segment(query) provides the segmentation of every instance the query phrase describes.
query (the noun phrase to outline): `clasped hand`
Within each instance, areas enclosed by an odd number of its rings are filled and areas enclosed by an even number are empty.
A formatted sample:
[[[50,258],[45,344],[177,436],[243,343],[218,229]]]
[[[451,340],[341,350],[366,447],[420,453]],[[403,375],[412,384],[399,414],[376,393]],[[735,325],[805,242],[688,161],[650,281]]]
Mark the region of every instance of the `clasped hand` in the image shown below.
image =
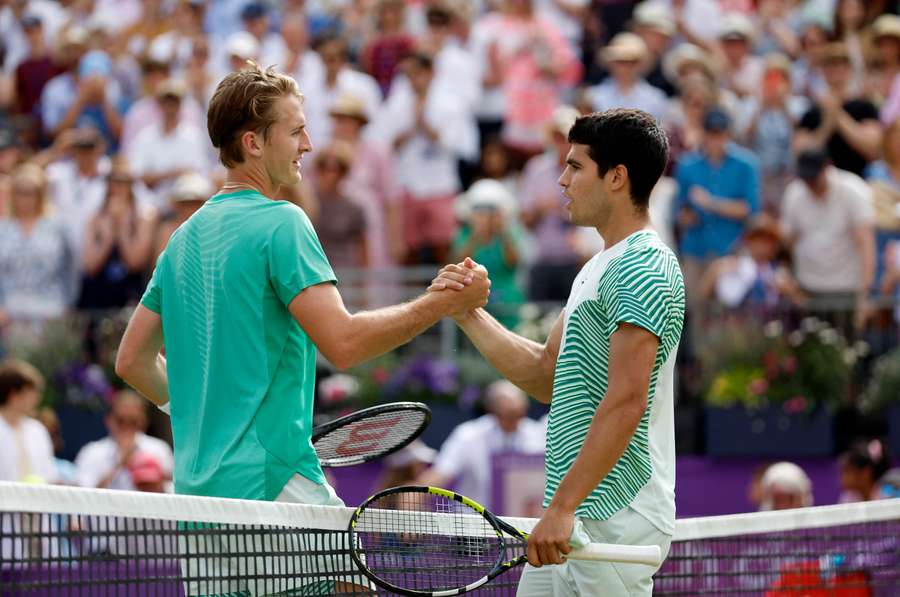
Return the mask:
[[[453,291],[448,296],[454,303],[452,313],[456,315],[462,315],[487,304],[491,285],[486,268],[467,257],[464,261],[458,264],[450,264],[443,267],[428,288],[428,292]]]

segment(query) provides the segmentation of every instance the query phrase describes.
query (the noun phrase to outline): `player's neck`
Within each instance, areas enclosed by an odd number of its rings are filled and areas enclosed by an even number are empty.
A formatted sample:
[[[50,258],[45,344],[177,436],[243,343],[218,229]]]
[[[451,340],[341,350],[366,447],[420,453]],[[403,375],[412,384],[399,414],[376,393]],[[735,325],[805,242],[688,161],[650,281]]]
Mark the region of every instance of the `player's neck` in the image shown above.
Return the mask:
[[[628,213],[620,214],[615,214],[603,225],[596,227],[604,241],[604,245],[608,248],[620,242],[632,234],[641,230],[652,228],[649,219],[649,215],[645,212],[637,212],[628,209]]]
[[[220,194],[227,194],[244,191],[255,191],[271,199],[275,194],[276,189],[271,188],[271,184],[266,177],[258,175],[254,172],[242,169],[228,169],[225,180],[220,188]]]

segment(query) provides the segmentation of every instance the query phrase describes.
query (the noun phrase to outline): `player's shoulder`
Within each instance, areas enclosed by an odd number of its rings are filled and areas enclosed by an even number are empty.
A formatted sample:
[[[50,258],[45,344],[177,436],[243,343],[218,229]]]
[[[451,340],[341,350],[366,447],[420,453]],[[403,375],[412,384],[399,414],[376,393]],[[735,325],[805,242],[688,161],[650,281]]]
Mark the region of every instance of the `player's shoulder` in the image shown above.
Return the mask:
[[[627,245],[619,261],[619,270],[620,276],[633,276],[642,277],[663,274],[667,277],[677,277],[681,274],[677,257],[670,247],[663,241],[655,231],[646,230],[633,235],[627,241]]]

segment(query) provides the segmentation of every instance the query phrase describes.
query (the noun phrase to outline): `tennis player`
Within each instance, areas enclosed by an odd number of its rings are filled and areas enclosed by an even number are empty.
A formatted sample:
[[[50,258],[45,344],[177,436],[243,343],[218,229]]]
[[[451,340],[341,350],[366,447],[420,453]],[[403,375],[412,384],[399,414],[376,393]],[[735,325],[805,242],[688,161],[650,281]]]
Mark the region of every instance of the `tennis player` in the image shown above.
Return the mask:
[[[576,278],[566,305],[543,346],[506,330],[482,308],[455,319],[475,345],[502,374],[538,400],[551,404],[547,434],[545,512],[531,535],[527,551],[528,561],[518,589],[518,597],[618,595],[652,595],[652,566],[562,560],[572,546],[588,542],[659,546],[667,555],[675,523],[675,457],[673,411],[673,369],[684,317],[684,286],[677,259],[649,224],[648,199],[668,160],[667,136],[651,116],[639,110],[621,109],[579,117],[567,135],[571,145],[559,183],[568,202],[565,208],[574,225],[596,227],[607,247],[590,260]],[[467,263],[445,267],[430,289],[437,292],[450,283],[466,279]]]
[[[170,413],[175,447],[174,489],[181,494],[336,505],[343,505],[326,481],[311,443],[316,349],[338,368],[350,367],[406,343],[445,316],[487,304],[490,283],[483,269],[470,272],[458,293],[427,293],[411,302],[374,311],[349,314],[335,286],[336,279],[307,215],[291,202],[273,200],[280,187],[296,185],[301,179],[302,159],[311,149],[300,91],[292,78],[254,64],[228,75],[218,84],[208,109],[208,132],[227,171],[225,184],[173,236],[158,260],[151,280],[123,335],[116,363],[116,373],[151,401]]]

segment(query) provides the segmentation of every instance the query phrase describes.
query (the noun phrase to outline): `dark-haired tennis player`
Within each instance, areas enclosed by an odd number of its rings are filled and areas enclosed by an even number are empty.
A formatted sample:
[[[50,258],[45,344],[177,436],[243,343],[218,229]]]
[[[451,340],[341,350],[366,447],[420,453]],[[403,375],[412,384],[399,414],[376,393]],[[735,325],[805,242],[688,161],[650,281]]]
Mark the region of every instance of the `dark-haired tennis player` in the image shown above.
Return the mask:
[[[592,258],[577,276],[565,308],[542,346],[508,331],[481,308],[455,319],[484,356],[508,379],[539,400],[551,404],[547,435],[545,512],[529,539],[527,565],[518,589],[518,597],[618,595],[651,595],[653,568],[645,565],[562,561],[572,543],[595,542],[640,545],[658,544],[664,555],[668,552],[675,524],[675,457],[673,411],[673,369],[684,317],[684,281],[676,257],[650,226],[648,211],[649,196],[668,161],[668,138],[651,116],[638,110],[620,109],[579,117],[569,132],[570,149],[559,182],[568,201],[566,208],[574,225],[595,227],[605,240],[605,249]],[[466,276],[468,263],[445,267],[430,289],[436,292]]]

